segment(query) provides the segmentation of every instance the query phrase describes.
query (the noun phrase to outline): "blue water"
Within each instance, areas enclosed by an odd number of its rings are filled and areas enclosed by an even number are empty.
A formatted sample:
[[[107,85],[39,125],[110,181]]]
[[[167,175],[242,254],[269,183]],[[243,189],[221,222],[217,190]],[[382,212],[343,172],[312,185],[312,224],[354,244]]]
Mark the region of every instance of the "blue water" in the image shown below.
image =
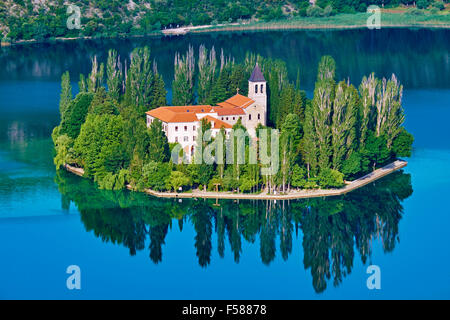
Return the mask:
[[[230,204],[223,201],[219,208],[207,203],[189,201],[157,200],[146,196],[100,191],[82,179],[64,174],[56,175],[52,160],[51,130],[58,122],[59,77],[65,68],[75,68],[73,61],[83,60],[87,64],[89,60],[75,51],[65,52],[67,44],[58,44],[37,51],[34,68],[8,69],[10,74],[0,70],[0,232],[0,299],[28,298],[51,299],[105,298],[196,299],[415,299],[450,299],[450,249],[450,210],[447,202],[450,191],[450,144],[448,126],[450,115],[450,86],[447,80],[442,87],[436,84],[443,74],[433,76],[437,66],[447,59],[441,70],[448,70],[449,44],[437,43],[433,55],[427,51],[414,52],[415,60],[424,57],[422,66],[410,65],[411,71],[401,80],[404,85],[405,126],[415,137],[413,156],[401,176],[386,178],[353,194],[334,200],[299,201],[288,204],[272,204],[267,220],[276,221],[274,229],[264,227],[265,203],[258,204],[263,210],[255,232],[251,217],[255,203]],[[364,264],[355,245],[349,246],[354,250],[343,260],[352,262],[351,271],[334,287],[332,272],[322,293],[313,283],[312,268],[305,266],[305,233],[310,233],[314,225],[308,224],[302,208],[330,206],[322,212],[332,214],[342,204],[348,211],[335,213],[334,218],[357,219],[358,214],[376,218],[377,214],[389,217],[399,215],[389,230],[398,232],[392,237],[398,239],[390,252],[386,252],[385,245],[376,232],[353,231],[359,236],[366,235],[370,238],[371,253]],[[68,290],[66,286],[66,267],[77,264],[81,269],[81,290]],[[368,290],[366,269],[372,263],[381,268],[381,290]],[[227,217],[223,258],[219,253],[218,217],[222,209]],[[281,229],[291,225],[292,247],[286,260],[282,256]],[[55,59],[55,65],[42,62],[42,50],[52,50],[61,60]],[[10,65],[15,61],[19,66],[20,49],[3,53]],[[378,64],[380,74],[399,67],[388,60]],[[353,33],[342,32],[329,34],[352,44]],[[151,251],[151,234],[161,243],[162,256],[158,257],[158,247]],[[393,213],[377,212],[380,199],[393,203],[383,208]],[[316,39],[311,45],[321,49],[328,44],[329,39]],[[223,43],[231,35],[216,35],[208,40]],[[401,32],[410,46],[415,38],[406,29]],[[367,206],[366,212],[351,213],[348,208],[363,206],[365,202]],[[358,74],[374,63],[369,61],[350,72]],[[312,73],[315,66],[307,64],[302,66],[306,74]],[[400,192],[408,193],[398,203],[392,199]],[[441,31],[435,40],[449,37],[449,31]],[[421,82],[420,77],[424,69],[433,71]],[[394,56],[407,57],[409,52],[399,50]],[[361,50],[372,54],[373,46],[365,45]],[[286,225],[282,223],[286,211],[291,214]],[[207,212],[211,219],[201,220],[201,214]],[[291,37],[305,37],[303,33],[294,32]],[[237,227],[239,238],[234,238],[233,227]],[[177,39],[185,46],[191,39]],[[96,49],[102,52],[108,49],[97,44]],[[329,227],[318,224],[316,232]],[[235,224],[234,215],[240,216],[239,225]],[[265,43],[265,51],[271,51],[270,43]],[[168,40],[162,44],[179,47]],[[365,62],[360,51],[357,60]],[[344,232],[331,232],[336,238]],[[244,41],[246,35],[237,35],[238,39]],[[184,223],[180,231],[179,220]],[[237,251],[240,259],[234,259]],[[346,229],[345,223],[338,226]],[[139,230],[147,232],[142,236]]]

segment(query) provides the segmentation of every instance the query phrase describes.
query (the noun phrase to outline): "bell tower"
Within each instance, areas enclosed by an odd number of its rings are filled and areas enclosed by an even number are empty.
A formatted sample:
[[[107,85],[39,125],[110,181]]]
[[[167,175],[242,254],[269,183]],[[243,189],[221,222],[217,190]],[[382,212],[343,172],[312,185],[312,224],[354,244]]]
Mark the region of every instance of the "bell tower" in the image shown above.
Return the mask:
[[[249,83],[248,93],[248,97],[256,102],[256,106],[262,114],[261,124],[266,125],[267,109],[267,83],[257,62],[248,81]]]

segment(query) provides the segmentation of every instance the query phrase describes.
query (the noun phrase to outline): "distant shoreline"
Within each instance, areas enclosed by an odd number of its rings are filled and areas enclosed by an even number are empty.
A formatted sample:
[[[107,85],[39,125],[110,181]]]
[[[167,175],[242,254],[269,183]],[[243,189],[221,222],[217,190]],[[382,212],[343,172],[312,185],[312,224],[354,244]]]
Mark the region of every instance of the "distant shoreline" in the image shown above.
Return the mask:
[[[360,188],[392,173],[402,168],[407,166],[407,162],[402,160],[397,160],[364,176],[348,183],[344,187],[337,189],[310,189],[292,190],[283,194],[270,194],[264,193],[256,194],[252,194],[225,192],[217,192],[194,190],[191,192],[180,193],[174,192],[159,192],[149,189],[145,189],[143,192],[155,197],[164,198],[201,198],[224,199],[239,200],[237,199],[258,200],[282,200],[301,199],[321,197],[337,196],[342,195]],[[68,171],[79,176],[83,176],[85,171],[81,168],[77,168],[66,164],[64,168]],[[127,185],[127,190],[132,190],[131,186]]]
[[[113,37],[101,37],[99,38],[91,36],[69,37],[68,38],[62,37],[51,38],[45,41],[29,40],[21,40],[11,43],[2,41],[1,46],[22,45],[40,43],[49,43],[63,41],[104,39],[126,39],[165,36],[181,36],[190,33],[234,32],[243,31],[310,30],[336,30],[363,29],[367,28],[366,24],[366,20],[369,15],[365,13],[356,13],[354,14],[339,14],[334,16],[317,18],[307,17],[280,20],[269,22],[255,21],[257,22],[234,23],[214,25],[187,26],[176,28],[156,31],[143,35],[120,34]],[[417,16],[400,13],[387,12],[382,12],[381,24],[381,28],[408,28],[431,29],[450,29],[450,13],[433,15],[427,14]]]

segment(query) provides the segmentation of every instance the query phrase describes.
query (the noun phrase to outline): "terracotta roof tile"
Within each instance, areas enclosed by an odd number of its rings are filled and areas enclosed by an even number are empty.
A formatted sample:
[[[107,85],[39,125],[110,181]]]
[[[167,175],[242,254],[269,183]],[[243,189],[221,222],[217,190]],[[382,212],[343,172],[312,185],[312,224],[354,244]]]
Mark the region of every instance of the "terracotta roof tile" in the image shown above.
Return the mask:
[[[208,123],[214,123],[214,126],[212,126],[212,129],[220,129],[223,127],[226,129],[231,129],[232,127],[231,125],[225,122],[208,115],[203,118],[207,119]]]
[[[244,115],[245,113],[243,109],[239,107],[229,107],[215,106],[217,107],[213,107],[214,111],[218,114],[218,116],[239,115]]]
[[[225,103],[227,103],[237,107],[245,108],[254,103],[254,100],[251,99],[245,96],[238,94],[236,94],[236,95],[226,100]]]
[[[145,113],[166,123],[173,122],[193,122],[198,121],[196,114],[199,113],[209,113],[214,112],[213,108],[209,105],[200,105],[196,106],[165,106],[154,109]]]

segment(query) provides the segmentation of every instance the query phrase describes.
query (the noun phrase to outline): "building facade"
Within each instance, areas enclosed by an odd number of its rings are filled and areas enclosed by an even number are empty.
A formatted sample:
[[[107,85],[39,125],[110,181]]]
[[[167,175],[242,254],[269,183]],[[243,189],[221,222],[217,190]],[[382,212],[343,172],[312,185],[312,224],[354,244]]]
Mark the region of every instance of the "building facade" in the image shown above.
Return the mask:
[[[201,125],[201,121],[204,117],[211,125],[211,129],[213,138],[223,127],[227,135],[231,132],[232,127],[240,119],[251,137],[255,137],[258,124],[266,125],[267,113],[267,103],[266,82],[259,66],[257,63],[248,81],[248,97],[237,94],[223,102],[219,103],[215,106],[206,105],[184,106],[164,106],[146,112],[147,122],[148,128],[155,119],[157,119],[162,122],[163,129],[168,139],[169,143],[179,143],[183,149],[189,161],[194,153],[198,129]]]

